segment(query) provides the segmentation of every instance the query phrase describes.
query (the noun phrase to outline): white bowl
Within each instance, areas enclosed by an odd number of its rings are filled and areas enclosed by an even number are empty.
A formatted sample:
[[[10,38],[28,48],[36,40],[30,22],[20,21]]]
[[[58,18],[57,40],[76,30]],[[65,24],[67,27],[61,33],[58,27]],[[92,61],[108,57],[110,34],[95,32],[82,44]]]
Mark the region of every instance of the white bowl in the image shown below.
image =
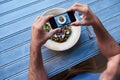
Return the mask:
[[[45,46],[49,49],[56,51],[63,51],[69,49],[75,45],[79,39],[80,37],[81,31],[81,27],[79,26],[75,27],[77,26],[71,26],[72,33],[71,34],[71,35],[66,42],[60,43],[55,42],[50,39],[45,43]],[[47,15],[56,15],[66,12],[66,9],[62,8],[55,8],[51,9],[47,11],[43,14],[44,16]],[[77,17],[76,19],[78,20]]]

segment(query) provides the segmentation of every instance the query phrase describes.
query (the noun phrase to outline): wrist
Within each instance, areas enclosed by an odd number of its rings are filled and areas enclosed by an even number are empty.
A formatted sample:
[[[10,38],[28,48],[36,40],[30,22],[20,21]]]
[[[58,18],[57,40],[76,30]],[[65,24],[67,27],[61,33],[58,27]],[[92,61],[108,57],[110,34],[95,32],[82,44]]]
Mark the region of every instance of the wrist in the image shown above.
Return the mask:
[[[30,46],[38,47],[41,48],[42,44],[41,42],[35,40],[31,40],[30,42]]]
[[[94,16],[93,20],[94,18],[94,22],[92,24],[93,27],[98,26],[100,26],[100,21],[97,16]]]

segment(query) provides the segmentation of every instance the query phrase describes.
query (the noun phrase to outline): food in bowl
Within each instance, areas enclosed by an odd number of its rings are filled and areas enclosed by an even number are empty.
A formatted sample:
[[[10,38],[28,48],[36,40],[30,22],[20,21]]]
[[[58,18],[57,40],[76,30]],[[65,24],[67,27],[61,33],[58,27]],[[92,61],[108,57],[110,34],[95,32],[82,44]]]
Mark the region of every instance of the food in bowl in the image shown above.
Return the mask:
[[[72,32],[71,27],[70,25],[66,25],[63,27],[61,27],[61,31],[56,34],[50,38],[52,39],[50,40],[60,43],[62,43],[67,41],[71,35]],[[47,32],[49,32],[51,29],[51,27],[49,23],[46,23],[44,27]]]

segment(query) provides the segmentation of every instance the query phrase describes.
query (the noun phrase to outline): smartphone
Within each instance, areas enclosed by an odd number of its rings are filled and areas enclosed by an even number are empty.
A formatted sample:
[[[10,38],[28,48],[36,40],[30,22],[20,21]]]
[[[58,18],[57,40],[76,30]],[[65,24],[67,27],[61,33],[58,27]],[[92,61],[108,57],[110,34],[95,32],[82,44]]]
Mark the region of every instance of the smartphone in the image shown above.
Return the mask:
[[[68,11],[70,12],[66,12],[55,16],[49,19],[49,22],[52,28],[52,29],[59,28],[61,27],[69,24],[76,21],[76,19],[73,11]]]

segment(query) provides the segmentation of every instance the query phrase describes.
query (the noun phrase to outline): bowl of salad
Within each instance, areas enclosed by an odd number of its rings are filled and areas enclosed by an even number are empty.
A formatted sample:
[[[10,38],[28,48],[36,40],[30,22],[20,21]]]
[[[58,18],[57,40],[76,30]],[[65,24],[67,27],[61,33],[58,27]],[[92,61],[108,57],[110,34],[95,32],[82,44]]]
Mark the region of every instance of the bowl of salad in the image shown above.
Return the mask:
[[[76,44],[80,37],[81,31],[81,27],[79,26],[75,27],[77,26],[66,25],[62,27],[61,26],[61,31],[58,33],[57,33],[50,38],[52,39],[50,39],[45,43],[45,47],[47,47],[49,49],[56,51],[62,51],[70,49],[72,47]],[[66,9],[62,8],[54,8],[52,9],[51,9],[47,11],[43,14],[44,16],[49,15],[55,15],[53,16],[66,12]],[[48,21],[44,26],[44,28],[48,33],[51,29],[52,30],[51,26]],[[77,17],[76,18],[78,21]]]

